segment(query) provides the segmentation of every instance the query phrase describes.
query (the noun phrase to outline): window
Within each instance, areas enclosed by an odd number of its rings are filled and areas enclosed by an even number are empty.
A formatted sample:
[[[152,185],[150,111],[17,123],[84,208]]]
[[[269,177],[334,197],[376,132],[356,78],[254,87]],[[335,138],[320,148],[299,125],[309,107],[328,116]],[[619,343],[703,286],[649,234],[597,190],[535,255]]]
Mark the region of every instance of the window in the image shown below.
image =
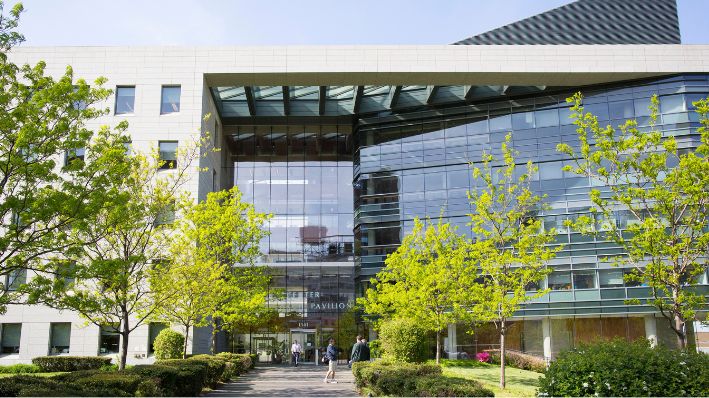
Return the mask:
[[[536,125],[538,128],[555,126],[559,126],[559,117],[557,109],[549,109],[547,110],[540,110],[535,112]]]
[[[169,327],[169,325],[165,323],[149,323],[149,332],[148,353],[150,354],[154,353],[154,343],[156,338],[161,331]]]
[[[85,153],[85,149],[83,148],[78,148],[70,150],[69,150],[65,152],[65,166],[67,166],[72,162],[75,160],[79,160],[84,161]]]
[[[160,162],[159,169],[173,169],[177,167],[177,153],[178,141],[159,141],[159,158]]]
[[[548,277],[548,287],[552,290],[571,290],[571,273],[567,271],[563,271],[561,272],[552,272]]]
[[[161,114],[175,113],[180,111],[180,102],[181,86],[163,86],[162,89],[161,110]]]
[[[5,285],[7,291],[16,291],[21,285],[26,283],[27,270],[23,268],[19,268],[21,269],[16,269],[9,272],[6,276],[6,281]]]
[[[173,201],[171,204],[167,205],[161,210],[158,213],[155,220],[155,226],[162,225],[172,224],[175,219],[175,204]]]
[[[119,352],[120,335],[117,330],[119,325],[107,325],[105,326],[101,326],[100,331],[99,354],[115,354]]]
[[[132,141],[126,141],[128,142],[124,142],[124,144],[125,152],[126,156],[132,156]]]
[[[135,86],[126,86],[120,87],[120,86],[116,88],[115,109],[115,115],[126,114],[130,114],[134,113],[135,91]]]
[[[62,354],[68,354],[70,351],[71,322],[62,323],[51,323],[50,328],[50,348],[49,352],[51,355]]]
[[[20,352],[21,329],[22,324],[18,323],[6,323],[2,325],[2,330],[0,338],[0,342],[2,354],[16,354]]]
[[[603,270],[599,271],[599,283],[601,288],[608,288],[623,287],[623,273],[622,269],[612,269],[610,270]]]
[[[589,271],[583,270],[585,271],[575,271],[573,274],[573,279],[574,289],[592,289],[596,287],[595,274],[595,270],[587,270]]]

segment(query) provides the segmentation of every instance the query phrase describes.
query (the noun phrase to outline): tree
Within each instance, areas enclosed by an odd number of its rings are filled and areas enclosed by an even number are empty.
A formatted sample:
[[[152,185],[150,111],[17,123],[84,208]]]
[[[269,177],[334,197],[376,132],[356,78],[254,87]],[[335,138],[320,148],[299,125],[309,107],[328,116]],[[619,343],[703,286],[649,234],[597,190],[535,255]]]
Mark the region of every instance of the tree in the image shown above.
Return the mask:
[[[267,234],[264,225],[272,216],[255,211],[254,204],[241,201],[242,195],[236,186],[229,190],[209,193],[205,201],[195,204],[186,200],[181,206],[184,217],[179,223],[180,238],[175,240],[168,263],[168,272],[158,272],[153,279],[157,285],[163,286],[161,296],[166,298],[166,307],[158,309],[158,313],[168,319],[180,312],[181,324],[187,328],[187,319],[191,320],[195,326],[212,325],[211,351],[215,351],[216,333],[223,327],[230,328],[256,322],[265,307],[268,290],[269,278],[264,267],[254,266],[254,262],[260,253],[259,243]],[[201,269],[205,273],[198,283],[210,283],[212,290],[204,286],[197,286],[189,275],[199,275],[195,269]],[[184,288],[183,294],[171,291],[173,281]],[[205,310],[201,315],[198,310]]]
[[[173,223],[175,203],[186,200],[188,193],[182,189],[192,175],[194,162],[200,157],[200,151],[207,147],[208,133],[197,141],[177,149],[176,160],[168,163],[154,150],[148,155],[138,152],[131,155],[122,146],[117,164],[125,169],[125,174],[114,173],[113,190],[116,196],[110,199],[111,205],[91,215],[81,228],[75,228],[70,240],[75,249],[47,262],[45,270],[65,277],[57,278],[40,274],[26,287],[30,303],[41,303],[57,309],[73,310],[94,325],[113,328],[121,337],[119,368],[125,368],[130,333],[149,319],[166,298],[153,292],[148,281],[152,268],[164,260],[174,228]]]
[[[467,296],[463,305],[468,311],[464,312],[473,323],[493,322],[499,332],[501,365],[500,374],[500,387],[505,389],[505,338],[508,319],[527,301],[543,296],[549,291],[536,286],[551,270],[545,266],[561,247],[551,247],[556,233],[554,230],[544,230],[538,215],[543,206],[540,197],[532,192],[529,181],[537,170],[530,161],[520,173],[514,159],[515,153],[509,146],[512,137],[508,134],[501,147],[503,156],[503,167],[493,168],[494,156],[484,153],[482,159],[482,169],[474,167],[473,177],[482,181],[483,189],[471,190],[468,194],[473,210],[470,216],[472,232],[475,238],[469,243],[468,256],[468,271],[461,274],[458,284]]]
[[[580,217],[572,226],[586,234],[598,234],[614,242],[624,249],[626,254],[612,259],[614,265],[633,268],[625,279],[648,285],[652,298],[629,300],[634,304],[649,304],[658,309],[676,335],[681,349],[687,346],[686,323],[694,321],[698,310],[705,308],[706,296],[691,286],[707,269],[707,253],[709,249],[709,142],[709,102],[705,100],[694,103],[702,126],[697,130],[702,140],[696,148],[682,150],[673,135],[665,137],[656,127],[659,101],[655,95],[650,103],[650,128],[639,128],[636,120],[629,120],[616,129],[611,126],[602,127],[595,116],[584,111],[583,99],[580,93],[566,100],[573,104],[571,117],[575,119],[581,147],[575,149],[566,144],[559,144],[557,150],[573,158],[573,165],[566,166],[564,170],[591,178],[595,186],[590,193],[592,205],[589,216]],[[618,218],[621,214],[627,216],[627,224]]]
[[[463,277],[466,245],[463,237],[458,235],[453,227],[439,219],[438,223],[427,227],[417,218],[414,223],[413,231],[405,237],[397,250],[386,258],[384,268],[371,280],[372,286],[359,301],[367,314],[380,316],[384,318],[406,318],[414,320],[424,328],[436,333],[436,362],[440,363],[441,333],[449,324],[456,322],[460,317],[458,302],[460,296],[457,284],[452,282]]]
[[[85,225],[90,216],[105,207],[111,206],[109,197],[111,174],[121,167],[102,167],[115,164],[115,149],[123,148],[125,123],[113,130],[103,127],[99,143],[90,144],[95,134],[84,126],[87,122],[107,113],[109,109],[99,109],[95,105],[108,97],[111,92],[102,86],[106,80],[100,77],[90,86],[84,80],[75,78],[70,67],[56,79],[45,75],[45,65],[42,61],[33,66],[15,64],[8,59],[8,50],[25,40],[23,36],[15,31],[23,8],[21,3],[16,4],[6,16],[3,11],[4,3],[0,0],[0,274],[41,269],[45,257],[72,250],[77,241],[72,238],[73,231]],[[4,312],[6,303],[22,297],[8,295],[4,289],[0,289],[0,313]],[[92,150],[82,159],[80,150]]]

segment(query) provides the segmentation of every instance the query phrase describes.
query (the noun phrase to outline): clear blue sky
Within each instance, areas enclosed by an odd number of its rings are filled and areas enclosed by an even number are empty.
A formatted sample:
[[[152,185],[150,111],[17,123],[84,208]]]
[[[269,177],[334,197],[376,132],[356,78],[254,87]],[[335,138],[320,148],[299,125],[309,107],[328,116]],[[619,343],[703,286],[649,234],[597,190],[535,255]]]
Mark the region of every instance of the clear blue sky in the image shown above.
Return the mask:
[[[333,44],[447,44],[571,2],[565,0],[276,0],[23,0],[25,8],[20,29],[27,39],[25,45],[308,45]],[[709,31],[706,26],[709,9],[709,0],[678,0],[682,40],[686,44],[709,44]],[[8,7],[16,2],[8,0]]]

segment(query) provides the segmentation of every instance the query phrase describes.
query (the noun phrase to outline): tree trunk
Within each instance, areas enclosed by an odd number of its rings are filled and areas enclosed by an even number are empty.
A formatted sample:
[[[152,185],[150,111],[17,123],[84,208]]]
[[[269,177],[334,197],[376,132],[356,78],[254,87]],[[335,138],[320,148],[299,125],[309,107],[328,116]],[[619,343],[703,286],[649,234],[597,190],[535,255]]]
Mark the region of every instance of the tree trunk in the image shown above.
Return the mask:
[[[129,339],[129,316],[127,311],[122,311],[122,321],[120,326],[121,330],[119,333],[121,336],[120,356],[119,363],[119,370],[124,370],[126,365],[127,359],[127,354]]]
[[[210,351],[212,355],[216,355],[216,346],[217,326],[217,321],[216,319],[212,321],[212,327],[210,345]]]
[[[185,338],[183,348],[183,359],[186,359],[188,342],[189,337],[189,333],[190,327],[188,324],[185,328]]]
[[[686,348],[687,344],[687,337],[685,327],[685,323],[679,315],[675,315],[674,318],[675,333],[677,334],[679,347],[682,351]]]
[[[500,381],[499,385],[501,389],[505,389],[506,384],[505,375],[505,339],[506,327],[504,318],[501,322],[500,335]]]
[[[439,364],[440,362],[440,338],[441,332],[442,331],[438,330],[436,332],[436,363]]]

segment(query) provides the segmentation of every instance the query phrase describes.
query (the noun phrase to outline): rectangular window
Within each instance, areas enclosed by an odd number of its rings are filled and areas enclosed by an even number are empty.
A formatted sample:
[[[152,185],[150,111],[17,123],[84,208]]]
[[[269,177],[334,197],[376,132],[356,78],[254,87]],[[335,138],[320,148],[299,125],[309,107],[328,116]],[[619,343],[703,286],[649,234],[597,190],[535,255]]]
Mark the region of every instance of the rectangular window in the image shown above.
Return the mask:
[[[50,349],[49,353],[52,355],[61,354],[68,354],[70,351],[71,323],[69,322],[63,322],[61,323],[51,323],[50,328]]]
[[[135,86],[120,86],[116,88],[115,109],[115,115],[126,114],[134,114],[135,90]]]
[[[120,335],[117,330],[118,326],[107,325],[105,326],[101,326],[100,331],[99,354],[115,354],[119,352]]]
[[[553,272],[548,275],[548,287],[552,290],[571,290],[571,273],[567,271],[563,271],[561,272]]]
[[[16,269],[9,272],[6,276],[6,282],[5,286],[7,291],[15,291],[22,285],[26,283],[27,275],[27,270],[23,268],[19,269]]]
[[[175,113],[180,111],[180,102],[181,86],[162,86],[161,110],[161,114]]]
[[[75,160],[79,160],[84,161],[85,155],[85,148],[77,148],[75,149],[69,150],[65,152],[65,166],[68,166],[71,162]]]
[[[159,159],[160,163],[159,168],[162,169],[173,169],[177,167],[177,153],[178,141],[159,141]]]
[[[612,269],[610,270],[603,270],[599,271],[599,283],[601,288],[610,288],[623,287],[623,273],[622,269]]]
[[[20,349],[20,345],[22,324],[18,323],[6,323],[2,325],[2,330],[0,338],[0,342],[2,354],[15,354],[19,353]]]
[[[586,271],[574,271],[573,276],[574,289],[591,289],[596,288],[595,271],[591,270]]]
[[[161,331],[169,327],[169,325],[165,323],[155,322],[149,323],[149,340],[148,345],[149,349],[148,353],[150,354],[154,353],[154,343],[156,338]]]

